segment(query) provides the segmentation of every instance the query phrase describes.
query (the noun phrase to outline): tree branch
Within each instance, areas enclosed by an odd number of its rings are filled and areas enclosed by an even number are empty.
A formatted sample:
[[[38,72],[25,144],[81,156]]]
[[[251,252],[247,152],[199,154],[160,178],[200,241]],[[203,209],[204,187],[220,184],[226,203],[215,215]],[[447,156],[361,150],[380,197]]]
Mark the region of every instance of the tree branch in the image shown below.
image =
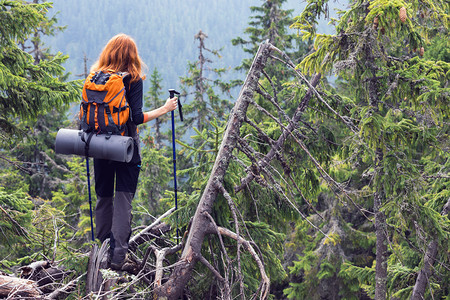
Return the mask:
[[[218,227],[219,232],[220,234],[241,242],[244,247],[251,255],[257,264],[261,275],[261,281],[259,289],[260,290],[259,299],[266,299],[270,288],[270,280],[265,271],[264,265],[262,261],[256,252],[248,241],[240,237],[235,233],[227,229],[222,227]]]

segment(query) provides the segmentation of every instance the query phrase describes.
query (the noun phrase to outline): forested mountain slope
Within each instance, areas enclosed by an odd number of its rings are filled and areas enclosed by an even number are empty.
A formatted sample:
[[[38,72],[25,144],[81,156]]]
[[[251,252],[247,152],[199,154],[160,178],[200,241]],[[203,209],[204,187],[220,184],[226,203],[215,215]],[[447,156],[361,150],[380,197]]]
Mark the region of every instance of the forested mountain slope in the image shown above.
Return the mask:
[[[193,61],[197,59],[197,46],[194,41],[194,36],[200,29],[208,35],[207,46],[211,49],[221,49],[222,59],[216,61],[215,67],[219,67],[232,69],[241,63],[242,58],[251,58],[239,48],[231,46],[231,40],[241,34],[246,27],[251,14],[250,6],[258,6],[263,2],[259,0],[229,0],[223,1],[195,0],[179,1],[175,0],[157,1],[135,0],[137,1],[102,0],[96,1],[82,0],[72,1],[55,1],[51,13],[60,12],[57,16],[59,26],[67,26],[64,32],[44,39],[46,45],[50,47],[55,51],[60,51],[70,56],[64,66],[75,78],[84,73],[83,59],[85,54],[88,59],[88,67],[92,64],[103,46],[113,35],[123,32],[134,37],[138,45],[142,57],[148,66],[149,70],[148,75],[155,67],[160,71],[163,81],[163,86],[168,88],[179,84],[179,77],[186,74],[188,61]],[[283,5],[283,9],[294,9],[294,15],[299,13],[306,5],[302,1],[290,0]],[[335,15],[334,7],[345,7],[346,1],[330,3],[330,14]],[[224,75],[224,79],[230,79],[236,77],[243,78],[244,74],[230,72]],[[320,26],[321,32],[327,33],[332,29],[327,25],[327,21],[321,21]],[[291,32],[296,33],[292,28]]]
[[[134,1],[104,0],[95,1],[81,0],[79,1],[55,1],[53,11],[59,11],[58,17],[60,26],[68,25],[64,33],[46,39],[46,44],[71,56],[65,66],[73,74],[83,74],[83,57],[85,53],[89,61],[87,65],[91,65],[106,42],[114,35],[121,32],[131,35],[136,40],[142,57],[148,66],[150,72],[156,67],[160,72],[165,86],[179,84],[179,76],[186,75],[187,61],[193,61],[197,59],[197,46],[194,42],[194,36],[200,29],[208,35],[208,48],[213,49],[222,49],[223,59],[216,64],[221,67],[232,68],[239,64],[243,53],[240,49],[231,45],[231,39],[235,37],[245,28],[250,12],[250,5],[258,5],[259,1],[255,0],[241,1],[222,1],[196,0],[178,1],[174,0],[162,1],[154,1],[138,0]]]

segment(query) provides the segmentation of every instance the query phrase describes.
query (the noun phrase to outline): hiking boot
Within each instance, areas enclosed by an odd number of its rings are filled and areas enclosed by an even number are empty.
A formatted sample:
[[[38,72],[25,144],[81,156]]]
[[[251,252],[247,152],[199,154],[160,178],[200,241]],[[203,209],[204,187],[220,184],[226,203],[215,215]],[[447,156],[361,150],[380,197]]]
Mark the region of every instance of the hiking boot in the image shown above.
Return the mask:
[[[124,261],[123,261],[119,263],[117,263],[111,262],[110,265],[110,267],[112,270],[121,271],[124,264]]]

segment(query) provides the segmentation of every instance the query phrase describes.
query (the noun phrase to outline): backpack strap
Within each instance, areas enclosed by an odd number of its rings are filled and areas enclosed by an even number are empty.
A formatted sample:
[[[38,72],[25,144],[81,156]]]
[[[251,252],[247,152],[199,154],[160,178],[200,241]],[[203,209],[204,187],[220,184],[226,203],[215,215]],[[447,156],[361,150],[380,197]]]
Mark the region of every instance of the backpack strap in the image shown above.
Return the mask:
[[[94,134],[94,132],[92,131],[89,133],[85,133],[81,135],[81,139],[85,144],[85,153],[86,159],[89,155],[89,145],[92,138]],[[87,140],[86,138],[86,134],[88,135]]]
[[[87,111],[88,103],[84,103],[84,102],[80,104],[80,110],[82,107],[83,111],[83,116],[80,122],[80,124],[81,130],[86,131],[88,131],[90,127],[89,126],[87,122]]]
[[[111,113],[111,111],[108,105],[102,105],[98,108],[102,107],[102,113],[101,115],[99,110],[99,114],[102,116],[103,116],[103,112],[105,112],[107,116],[108,120],[108,124],[107,127],[104,121],[104,118],[98,118],[103,120],[101,121],[99,120],[100,127],[102,122],[103,124],[102,130],[104,128],[106,132],[108,135],[121,133],[120,132],[120,127],[122,127],[123,126],[119,126],[114,123]]]

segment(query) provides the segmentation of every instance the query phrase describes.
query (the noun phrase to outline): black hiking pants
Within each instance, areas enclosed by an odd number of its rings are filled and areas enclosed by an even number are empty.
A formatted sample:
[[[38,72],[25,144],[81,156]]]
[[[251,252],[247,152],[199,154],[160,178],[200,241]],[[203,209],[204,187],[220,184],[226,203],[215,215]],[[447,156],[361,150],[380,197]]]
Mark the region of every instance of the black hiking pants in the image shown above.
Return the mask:
[[[131,233],[131,229],[132,207],[131,203],[137,187],[138,178],[140,170],[140,157],[136,146],[133,158],[130,163],[119,162],[101,159],[94,159],[95,186],[97,197],[97,201],[95,214],[96,218],[96,237],[102,242],[110,237],[111,258],[111,262],[117,264],[122,263],[128,250],[128,243]]]

